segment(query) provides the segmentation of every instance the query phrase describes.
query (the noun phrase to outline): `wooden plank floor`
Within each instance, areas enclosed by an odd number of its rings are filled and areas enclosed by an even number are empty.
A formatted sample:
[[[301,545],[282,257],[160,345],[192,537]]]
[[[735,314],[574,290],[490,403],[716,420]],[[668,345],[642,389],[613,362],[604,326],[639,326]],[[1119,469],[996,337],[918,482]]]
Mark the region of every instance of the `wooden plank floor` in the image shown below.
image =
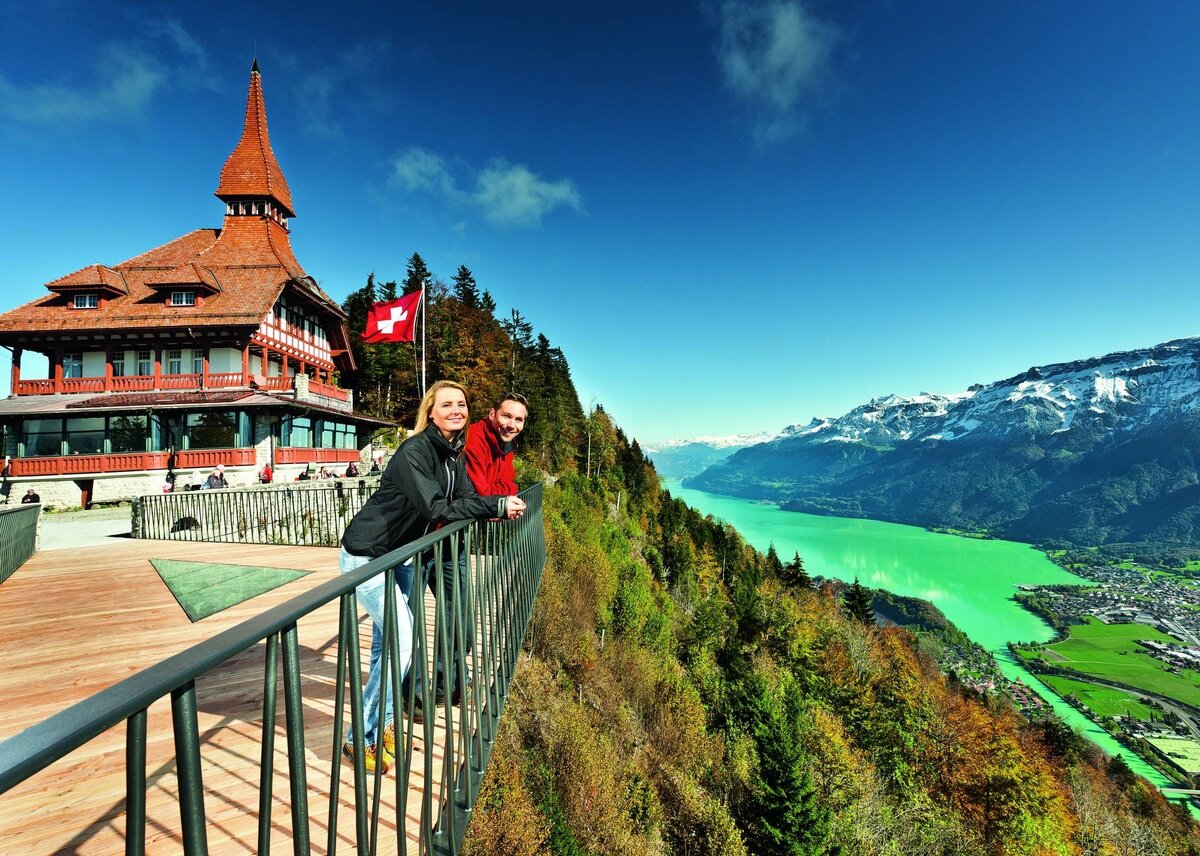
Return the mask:
[[[120,545],[38,553],[0,587],[0,741],[158,661],[338,575],[336,549],[129,540]],[[124,852],[125,726],[120,724],[0,797],[0,854],[116,854]],[[208,840],[212,854],[257,853],[262,680],[265,644],[259,644],[198,680],[197,689]],[[331,756],[336,675],[337,608],[335,602],[299,622],[311,839],[314,853],[327,853],[331,768],[340,773],[337,852],[355,853],[354,787],[351,766]],[[309,570],[309,575],[196,623],[190,622],[150,564],[151,557]],[[147,853],[182,853],[169,699],[149,708],[147,756]],[[291,808],[287,771],[281,671],[276,725],[272,852],[291,852]],[[422,798],[425,747],[419,729],[413,745],[413,773],[406,792],[407,839],[413,853]],[[383,778],[379,853],[397,852],[395,771]],[[372,628],[365,615],[359,630],[364,667]],[[432,782],[441,780],[441,753],[435,751]],[[435,749],[444,740],[440,720],[433,739]],[[431,793],[435,812],[439,794]]]

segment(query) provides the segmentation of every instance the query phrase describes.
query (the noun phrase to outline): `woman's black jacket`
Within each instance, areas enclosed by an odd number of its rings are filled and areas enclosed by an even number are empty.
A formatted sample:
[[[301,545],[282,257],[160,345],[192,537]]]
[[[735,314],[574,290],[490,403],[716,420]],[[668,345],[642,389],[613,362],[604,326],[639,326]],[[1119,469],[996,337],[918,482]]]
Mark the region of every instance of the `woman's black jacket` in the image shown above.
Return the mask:
[[[425,430],[403,442],[381,477],[380,486],[355,516],[343,535],[342,544],[350,554],[377,558],[432,531],[440,524],[463,519],[489,519],[505,516],[505,496],[479,497],[467,475],[464,458],[460,454],[463,438],[459,437],[453,447],[431,423]]]

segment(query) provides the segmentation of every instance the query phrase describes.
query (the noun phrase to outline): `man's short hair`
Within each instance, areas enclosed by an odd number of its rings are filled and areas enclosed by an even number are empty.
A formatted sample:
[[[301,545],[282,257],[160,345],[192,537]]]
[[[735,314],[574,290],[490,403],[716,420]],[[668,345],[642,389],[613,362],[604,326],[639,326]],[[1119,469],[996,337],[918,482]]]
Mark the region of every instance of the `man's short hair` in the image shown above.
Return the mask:
[[[525,407],[528,412],[529,408],[528,400],[521,394],[509,391],[501,394],[496,400],[493,406],[492,410],[498,410],[505,401],[513,401]]]

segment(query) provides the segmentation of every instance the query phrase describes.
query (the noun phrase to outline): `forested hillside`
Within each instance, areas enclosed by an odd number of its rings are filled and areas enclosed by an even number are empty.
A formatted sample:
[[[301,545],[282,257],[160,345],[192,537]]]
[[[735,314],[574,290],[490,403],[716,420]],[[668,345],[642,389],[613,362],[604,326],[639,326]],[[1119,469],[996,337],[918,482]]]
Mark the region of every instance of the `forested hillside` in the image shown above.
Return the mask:
[[[545,370],[535,371],[540,346],[513,340],[488,308],[446,293],[430,313],[444,312],[445,328],[477,324],[442,349],[437,376],[456,375],[477,391],[507,383],[531,397],[539,433],[530,432],[518,479],[545,481],[547,565],[526,645],[465,846],[469,854],[817,854],[1200,853],[1200,834],[1184,810],[1168,805],[1154,789],[1055,720],[1029,723],[1001,700],[979,700],[948,682],[906,629],[871,623],[860,606],[847,609],[830,588],[813,589],[797,568],[749,548],[732,528],[702,516],[662,490],[649,460],[601,408],[583,415],[562,354],[545,344]],[[376,373],[369,355],[360,365],[359,399],[384,403],[404,422],[402,366]],[[544,406],[565,414],[563,425],[546,421]],[[487,341],[490,354],[471,352],[466,343]],[[496,344],[509,361],[492,362]]]

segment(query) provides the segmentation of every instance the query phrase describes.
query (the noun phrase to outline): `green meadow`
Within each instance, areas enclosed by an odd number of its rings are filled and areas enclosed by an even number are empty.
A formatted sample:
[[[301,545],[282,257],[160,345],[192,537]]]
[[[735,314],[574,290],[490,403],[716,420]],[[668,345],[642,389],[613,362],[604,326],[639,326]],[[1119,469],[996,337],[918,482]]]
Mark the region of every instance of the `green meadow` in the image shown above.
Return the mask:
[[[1118,716],[1129,716],[1141,720],[1149,720],[1154,711],[1131,695],[1118,689],[1097,685],[1059,676],[1047,675],[1040,675],[1039,679],[1061,696],[1073,695],[1084,705],[1099,717]]]
[[[1099,678],[1111,680],[1181,701],[1194,706],[1200,706],[1200,673],[1190,670],[1177,674],[1170,672],[1165,664],[1148,655],[1135,641],[1142,640],[1179,643],[1177,639],[1145,625],[1127,624],[1106,625],[1089,616],[1085,624],[1071,626],[1068,639],[1035,650],[1021,652],[1026,659],[1041,656],[1051,663]]]

